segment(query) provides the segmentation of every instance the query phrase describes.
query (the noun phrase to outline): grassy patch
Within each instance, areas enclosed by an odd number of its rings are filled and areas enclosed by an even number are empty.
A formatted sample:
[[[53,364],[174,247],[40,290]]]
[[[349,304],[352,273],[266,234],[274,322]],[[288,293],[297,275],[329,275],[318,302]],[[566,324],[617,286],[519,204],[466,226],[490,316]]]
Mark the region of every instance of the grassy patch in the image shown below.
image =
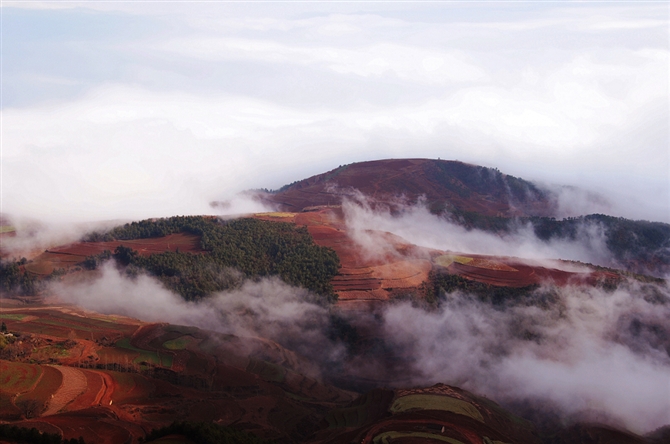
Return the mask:
[[[136,363],[145,362],[162,366],[168,368],[172,368],[173,358],[171,354],[161,354],[151,351],[139,349],[130,344],[130,338],[124,338],[116,342],[117,347],[129,350],[135,352],[139,355],[133,362]]]
[[[338,428],[359,427],[364,424],[368,416],[367,411],[367,405],[360,405],[362,406],[357,406],[339,409],[334,410],[327,415],[326,419],[329,424],[329,428]]]
[[[367,420],[386,416],[388,407],[393,397],[393,392],[389,390],[375,389],[360,397],[347,407],[337,409],[333,409],[327,414],[325,418],[329,425],[329,428],[338,428],[361,427]]]
[[[0,313],[0,319],[4,319],[11,320],[20,321],[29,315],[23,314],[16,314],[4,313]]]
[[[90,333],[93,329],[93,327],[79,324],[75,325],[67,322],[63,320],[56,320],[41,318],[36,323],[49,325],[66,328],[73,330],[85,331]]]
[[[193,343],[194,338],[190,336],[182,336],[172,340],[167,341],[162,344],[164,348],[171,350],[182,350],[186,348],[192,341]]]
[[[446,411],[470,417],[480,422],[484,423],[484,419],[478,409],[469,403],[458,399],[446,396],[426,394],[416,394],[402,397],[395,400],[390,409],[393,414],[415,409],[426,410],[437,410]]]
[[[374,437],[373,442],[375,444],[391,444],[395,439],[408,438],[415,438],[433,440],[446,442],[452,444],[464,444],[463,442],[449,437],[423,432],[408,432],[389,431],[380,434]]]
[[[289,218],[294,217],[296,213],[280,212],[268,212],[264,213],[257,213],[253,215],[259,217],[265,216],[270,217],[285,218]]]
[[[269,362],[253,359],[251,359],[246,369],[246,371],[253,373],[259,376],[264,380],[270,382],[283,382],[286,377],[287,370],[279,365],[268,363]]]
[[[443,267],[447,267],[454,262],[465,265],[473,261],[475,259],[469,257],[452,255],[442,255],[437,257],[433,261],[434,263]]]

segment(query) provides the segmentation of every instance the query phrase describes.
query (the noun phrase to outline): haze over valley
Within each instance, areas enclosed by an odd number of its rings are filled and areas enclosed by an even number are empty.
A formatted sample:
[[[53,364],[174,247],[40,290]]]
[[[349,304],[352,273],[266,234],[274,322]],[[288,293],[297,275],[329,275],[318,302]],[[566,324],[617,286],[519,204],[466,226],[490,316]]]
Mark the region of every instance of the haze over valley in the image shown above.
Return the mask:
[[[670,217],[667,5],[648,3],[419,3],[327,2],[232,3],[8,2],[2,4],[0,271],[0,442],[135,443],[385,443],[518,444],[667,443],[670,439]]]

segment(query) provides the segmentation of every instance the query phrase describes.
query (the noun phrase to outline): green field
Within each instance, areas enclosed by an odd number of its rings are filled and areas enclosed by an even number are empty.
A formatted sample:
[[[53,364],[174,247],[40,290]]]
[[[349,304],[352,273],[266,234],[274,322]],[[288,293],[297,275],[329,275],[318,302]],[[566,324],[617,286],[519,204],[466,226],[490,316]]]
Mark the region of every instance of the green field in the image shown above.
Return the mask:
[[[130,338],[124,338],[116,342],[117,347],[129,350],[135,352],[140,355],[132,362],[137,363],[145,362],[158,365],[168,368],[172,368],[173,356],[167,353],[162,354],[137,348],[130,344]]]
[[[446,442],[452,444],[464,444],[463,442],[449,437],[429,433],[421,432],[406,432],[389,431],[380,434],[374,437],[373,442],[375,444],[390,444],[393,440],[403,438],[416,438]]]
[[[264,361],[254,359],[250,359],[249,363],[246,369],[246,371],[253,373],[259,376],[264,380],[270,382],[282,382],[285,380],[287,371],[284,367]]]
[[[31,390],[39,380],[43,372],[42,367],[38,365],[4,361],[0,361],[0,390],[12,394],[17,394]]]
[[[18,314],[4,313],[0,313],[0,319],[4,319],[11,320],[19,321],[23,319],[29,315],[23,314]]]
[[[163,347],[170,350],[184,350],[191,341],[190,341],[188,336],[183,336],[178,338],[164,342]]]
[[[484,419],[479,410],[470,403],[454,398],[440,395],[422,394],[415,394],[402,397],[395,400],[390,409],[393,414],[415,409],[426,410],[438,410],[445,411],[467,416],[483,423]]]
[[[359,427],[364,424],[368,417],[368,405],[360,405],[357,406],[339,409],[335,409],[327,414],[326,419],[329,425],[329,428],[340,428]]]

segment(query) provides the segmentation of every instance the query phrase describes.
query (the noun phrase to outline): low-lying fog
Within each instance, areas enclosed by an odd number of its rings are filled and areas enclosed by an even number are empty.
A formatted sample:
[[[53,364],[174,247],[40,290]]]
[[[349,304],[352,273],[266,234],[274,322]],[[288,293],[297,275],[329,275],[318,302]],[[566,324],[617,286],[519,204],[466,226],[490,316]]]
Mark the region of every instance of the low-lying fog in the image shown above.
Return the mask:
[[[405,371],[396,377],[405,385],[429,385],[440,382],[462,387],[506,405],[522,402],[540,403],[545,409],[558,413],[566,420],[596,420],[643,433],[670,423],[670,331],[666,320],[670,318],[670,293],[667,286],[626,282],[612,292],[587,287],[539,288],[537,296],[550,294],[552,302],[545,307],[527,306],[494,307],[463,293],[450,294],[436,310],[427,311],[408,302],[389,305],[380,312],[379,333],[395,355],[403,359]],[[343,345],[328,338],[329,310],[313,301],[305,290],[291,287],[276,279],[246,282],[238,290],[216,294],[198,303],[186,302],[149,276],[128,279],[111,264],[104,267],[101,276],[90,284],[56,285],[53,290],[60,300],[104,313],[132,316],[143,320],[175,323],[244,336],[258,336],[272,339],[321,365],[325,377],[339,377],[327,372],[333,362],[347,363],[347,352]],[[344,367],[345,374],[369,376],[376,363],[368,362],[366,368]]]
[[[542,304],[493,306],[465,293],[451,293],[435,309],[427,310],[406,302],[390,304],[378,313],[375,328],[393,354],[405,364],[396,376],[399,385],[427,385],[440,382],[459,386],[508,406],[531,405],[544,411],[558,413],[563,420],[594,420],[644,433],[670,423],[670,326],[670,291],[666,285],[625,281],[612,291],[592,287],[538,288],[532,297],[546,301]],[[361,367],[342,343],[329,339],[330,312],[304,290],[291,287],[275,278],[243,283],[237,290],[220,293],[197,303],[185,302],[148,275],[130,279],[109,263],[94,282],[70,285],[58,284],[52,290],[60,300],[101,312],[123,314],[144,320],[192,325],[211,330],[246,336],[259,336],[275,340],[321,366],[324,379],[342,377],[331,373],[334,362],[344,363],[344,375],[369,377],[385,364],[374,361],[374,355],[366,356],[367,366]],[[365,230],[372,228],[393,232],[416,244],[457,251],[541,258],[563,257],[591,262],[609,255],[597,227],[585,227],[583,239],[570,243],[544,243],[534,238],[531,228],[526,227],[507,238],[463,229],[417,208],[409,209],[396,218],[350,201],[345,206],[346,220],[355,238],[370,255],[391,248]],[[345,314],[354,325],[362,314]]]
[[[372,208],[365,197],[359,195],[353,199],[345,200],[343,206],[345,221],[351,237],[370,256],[382,256],[394,248],[385,242],[378,232],[389,232],[401,237],[415,245],[447,251],[477,254],[518,257],[532,260],[537,263],[555,259],[578,261],[603,266],[612,267],[618,265],[606,244],[605,230],[602,225],[595,223],[585,223],[580,226],[575,240],[563,239],[540,240],[535,234],[531,223],[521,224],[507,234],[497,234],[475,229],[469,230],[446,217],[434,216],[424,205],[404,206],[393,216],[383,208]],[[562,269],[576,265],[561,264]],[[550,261],[549,266],[556,267],[556,262]]]

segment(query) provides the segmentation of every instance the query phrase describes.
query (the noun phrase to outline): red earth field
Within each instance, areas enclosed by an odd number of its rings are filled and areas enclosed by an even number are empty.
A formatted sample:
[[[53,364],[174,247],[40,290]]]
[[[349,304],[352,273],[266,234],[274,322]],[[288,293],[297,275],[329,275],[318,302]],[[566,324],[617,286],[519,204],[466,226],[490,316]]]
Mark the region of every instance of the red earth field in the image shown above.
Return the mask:
[[[304,375],[302,358],[268,340],[222,335],[190,327],[145,323],[124,317],[96,315],[70,306],[52,305],[26,307],[3,302],[0,318],[15,337],[12,344],[0,351],[0,420],[61,435],[68,439],[83,436],[87,442],[98,443],[136,442],[149,431],[177,420],[216,421],[222,424],[235,423],[262,436],[275,439],[293,440],[305,427],[317,429],[313,409],[326,410],[351,401],[355,394],[328,386]],[[75,317],[80,321],[70,329],[44,331],[45,326],[71,323]]]
[[[92,443],[135,443],[150,430],[177,420],[204,421],[237,427],[282,442],[338,443],[359,442],[447,442],[459,444],[483,444],[491,442],[538,444],[530,424],[510,414],[489,400],[447,385],[407,390],[374,390],[362,396],[326,385],[301,374],[301,359],[278,345],[265,340],[221,335],[196,328],[163,324],[149,324],[127,318],[98,315],[88,323],[92,313],[61,305],[25,306],[4,304],[0,317],[18,339],[0,353],[0,420],[50,433],[56,433],[68,439],[81,437]],[[66,322],[73,316],[82,317],[78,332],[87,327],[98,340],[91,342],[69,335],[31,333],[48,321]],[[44,350],[51,347],[62,349],[45,357]],[[82,359],[81,350],[88,354]]]
[[[106,250],[113,252],[120,244],[138,251],[140,255],[148,256],[155,253],[170,251],[177,251],[195,253],[201,253],[205,252],[200,247],[200,240],[198,236],[185,233],[179,233],[157,238],[103,242],[80,242],[48,249],[34,258],[25,267],[26,271],[39,275],[49,275],[56,269],[62,268],[68,270],[85,260],[87,256],[100,254]]]
[[[559,261],[546,261],[542,264],[517,258],[485,256],[443,251],[417,247],[390,233],[380,232],[369,233],[383,249],[371,255],[349,235],[339,208],[332,206],[301,213],[270,213],[256,214],[257,218],[305,225],[317,244],[332,248],[340,258],[341,268],[332,282],[338,297],[338,306],[342,308],[359,309],[370,307],[411,291],[418,291],[421,285],[428,280],[431,270],[442,271],[493,286],[510,287],[525,287],[536,284],[571,285],[593,285],[604,280],[620,280],[619,275]]]
[[[295,353],[268,339],[244,338],[204,331],[194,327],[147,323],[126,317],[101,315],[72,306],[35,304],[26,306],[2,298],[0,318],[13,335],[11,343],[0,352],[0,420],[60,435],[68,439],[82,436],[87,442],[114,443],[137,442],[152,429],[179,420],[214,422],[250,431],[260,436],[285,442],[340,443],[389,443],[448,442],[453,444],[538,443],[529,423],[515,417],[491,401],[446,385],[410,390],[374,390],[362,396],[306,376],[313,366]],[[537,263],[516,258],[486,256],[419,248],[388,232],[365,233],[384,246],[373,254],[366,252],[346,229],[339,207],[324,207],[298,213],[264,213],[255,218],[305,225],[317,244],[335,249],[342,266],[332,282],[339,297],[336,307],[346,310],[365,310],[409,293],[419,295],[431,271],[440,271],[494,286],[521,287],[547,282],[557,285],[592,285],[604,279],[619,279],[618,275],[558,261]],[[70,272],[67,276],[86,275],[78,264],[88,256],[126,244],[144,255],[165,251],[202,252],[197,235],[177,234],[164,237],[131,241],[79,243],[49,249],[24,266],[27,272],[44,275],[60,267]],[[389,356],[389,384],[400,385],[407,376],[394,371],[393,356]],[[379,387],[385,376],[378,373],[369,376]],[[375,334],[362,328],[361,337]]]
[[[621,278],[616,274],[558,261],[548,261],[541,263],[515,258],[486,256],[455,252],[448,252],[414,246],[399,237],[387,232],[371,232],[365,233],[383,248],[373,253],[369,252],[352,237],[344,223],[341,208],[336,206],[329,206],[298,213],[283,212],[255,214],[255,218],[266,220],[292,223],[305,226],[318,245],[332,248],[338,255],[342,267],[331,282],[338,296],[338,307],[346,309],[366,309],[389,300],[396,296],[416,292],[428,278],[431,271],[445,272],[490,285],[506,287],[522,287],[546,283],[562,286],[576,284],[593,285],[604,280],[617,280]],[[130,247],[145,255],[168,251],[178,251],[203,254],[198,236],[184,233],[155,238],[106,242],[82,242],[51,248],[33,258],[24,267],[27,272],[43,276],[48,275],[58,268],[70,272],[82,271],[81,263],[87,256],[98,254],[106,250],[113,251],[119,244]],[[57,329],[57,324],[43,327]]]

